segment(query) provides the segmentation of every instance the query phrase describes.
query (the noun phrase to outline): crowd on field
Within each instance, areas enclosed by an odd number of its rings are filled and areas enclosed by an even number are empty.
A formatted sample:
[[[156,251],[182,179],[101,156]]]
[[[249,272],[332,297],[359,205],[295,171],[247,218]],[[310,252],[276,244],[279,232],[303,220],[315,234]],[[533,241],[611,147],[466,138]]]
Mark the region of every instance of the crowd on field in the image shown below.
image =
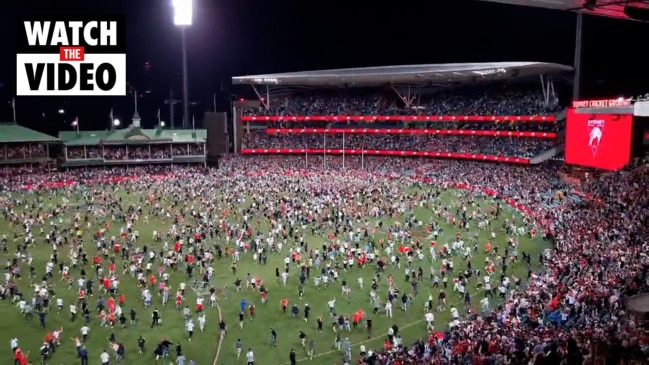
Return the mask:
[[[523,252],[504,254],[497,263],[494,281],[502,288],[501,301],[492,307],[468,307],[466,313],[454,314],[451,324],[438,324],[443,336],[433,333],[412,345],[393,342],[394,332],[385,334],[386,349],[366,349],[353,357],[361,364],[464,364],[489,365],[530,364],[534,365],[581,364],[592,360],[594,344],[601,342],[606,364],[628,363],[632,360],[645,360],[649,351],[649,335],[641,325],[640,318],[632,315],[625,307],[625,297],[648,290],[649,260],[646,253],[649,248],[649,169],[641,163],[622,171],[604,174],[582,186],[583,199],[566,199],[544,193],[565,188],[556,178],[557,167],[553,165],[527,167],[466,161],[428,160],[401,158],[357,157],[311,156],[224,157],[219,170],[206,170],[163,167],[107,170],[58,173],[32,171],[28,174],[11,173],[2,179],[4,189],[14,190],[23,185],[74,179],[80,182],[123,174],[140,175],[147,173],[170,172],[178,179],[187,179],[195,184],[235,179],[237,186],[254,186],[257,181],[269,186],[282,179],[295,183],[301,180],[284,177],[286,171],[310,171],[317,179],[306,179],[307,186],[315,187],[320,183],[323,191],[353,189],[348,184],[382,184],[385,174],[404,181],[412,177],[428,178],[441,184],[459,184],[472,187],[475,194],[482,195],[485,188],[495,192],[499,198],[516,201],[519,207],[526,207],[529,218],[548,237],[554,241],[554,248],[536,257],[526,257]],[[507,277],[506,265],[515,261],[529,265],[528,275],[521,282],[501,283],[498,277]],[[337,173],[347,184],[333,184],[336,179]],[[454,279],[467,276],[450,271]],[[473,292],[476,297],[487,297],[487,293]],[[263,172],[262,176],[247,172]]]
[[[581,364],[591,360],[595,342],[606,349],[598,356],[604,356],[606,364],[628,363],[632,360],[646,360],[649,353],[649,334],[641,325],[642,317],[635,317],[624,307],[624,297],[648,291],[649,261],[647,255],[649,231],[649,170],[646,165],[638,165],[624,171],[604,175],[583,187],[592,200],[566,200],[558,203],[554,197],[545,196],[543,192],[561,187],[551,167],[524,167],[461,161],[435,162],[423,165],[416,159],[371,158],[361,161],[358,157],[345,160],[345,169],[357,169],[384,174],[423,174],[437,181],[457,182],[496,190],[501,198],[511,198],[531,209],[534,218],[554,241],[555,249],[540,256],[525,259],[542,263],[543,270],[529,271],[527,285],[508,289],[503,303],[488,311],[472,310],[450,326],[441,341],[435,336],[419,341],[412,346],[401,345],[382,352],[366,352],[358,362],[362,364],[534,364]],[[299,157],[253,157],[244,162],[239,159],[232,160],[232,168],[258,170],[287,169],[342,170],[343,159],[339,158],[315,156],[307,160]]]

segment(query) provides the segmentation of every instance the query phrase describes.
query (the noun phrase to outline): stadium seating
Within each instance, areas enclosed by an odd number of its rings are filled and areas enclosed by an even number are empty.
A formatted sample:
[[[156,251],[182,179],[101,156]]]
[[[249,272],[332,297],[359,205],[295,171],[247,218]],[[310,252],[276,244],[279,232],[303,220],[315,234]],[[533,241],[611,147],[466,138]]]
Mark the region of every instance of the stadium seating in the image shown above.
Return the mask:
[[[174,145],[169,144],[158,146],[135,146],[128,149],[121,147],[105,147],[105,148],[93,146],[67,146],[68,159],[72,160],[77,159],[83,159],[104,158],[108,160],[127,160],[140,159],[145,160],[154,159],[169,159],[180,156],[195,156],[204,154],[202,145],[195,144],[181,145]]]
[[[385,154],[416,155],[426,152],[426,156],[440,156],[484,159],[488,156],[511,162],[529,163],[529,159],[557,144],[557,126],[553,115],[558,111],[558,106],[546,107],[538,90],[515,89],[497,85],[486,87],[465,87],[454,90],[423,94],[409,107],[394,91],[374,92],[359,90],[312,91],[271,99],[267,107],[243,108],[241,118],[244,124],[243,153],[250,154],[273,153],[321,153],[342,154],[343,149],[350,150],[345,154],[353,154],[363,150],[372,150],[374,155]],[[448,153],[462,154],[452,156]]]
[[[48,151],[45,143],[8,143],[0,145],[0,160],[10,161],[15,160],[38,159],[43,159],[48,157]]]
[[[529,158],[553,146],[554,141],[544,139],[477,136],[459,136],[415,135],[408,136],[398,135],[360,135],[356,134],[346,135],[344,139],[340,134],[333,135],[315,134],[276,134],[270,135],[263,132],[252,132],[244,135],[244,144],[247,148],[256,149],[339,149],[366,150],[422,151],[451,152],[473,154],[485,154],[499,156]]]
[[[485,87],[464,87],[453,90],[442,90],[428,94],[423,93],[416,98],[416,107],[404,108],[404,101],[399,99],[393,91],[377,92],[369,93],[363,90],[349,90],[321,91],[270,99],[268,109],[258,108],[244,110],[244,116],[283,116],[338,115],[360,116],[375,115],[428,115],[432,116],[453,115],[482,116],[513,116],[552,115],[560,109],[556,106],[546,107],[542,101],[542,96],[538,89],[514,89],[506,88],[500,85]]]

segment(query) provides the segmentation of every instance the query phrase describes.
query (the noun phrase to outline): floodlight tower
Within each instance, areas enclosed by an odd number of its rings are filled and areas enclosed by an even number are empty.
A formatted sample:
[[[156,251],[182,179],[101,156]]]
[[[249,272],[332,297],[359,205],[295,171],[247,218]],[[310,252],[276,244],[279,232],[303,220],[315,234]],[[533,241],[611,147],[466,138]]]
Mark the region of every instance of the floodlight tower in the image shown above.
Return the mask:
[[[179,27],[181,31],[182,47],[182,65],[183,87],[183,128],[185,128],[187,123],[189,123],[189,106],[188,83],[187,67],[186,30],[192,25],[193,15],[193,0],[172,0],[172,4],[174,11],[174,24]]]

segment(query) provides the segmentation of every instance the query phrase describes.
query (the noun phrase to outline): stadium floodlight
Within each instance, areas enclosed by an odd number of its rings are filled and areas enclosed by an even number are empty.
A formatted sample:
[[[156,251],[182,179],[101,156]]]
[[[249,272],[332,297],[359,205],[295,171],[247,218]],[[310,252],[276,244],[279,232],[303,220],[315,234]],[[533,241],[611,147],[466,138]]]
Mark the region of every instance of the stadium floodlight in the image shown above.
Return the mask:
[[[193,0],[172,0],[172,4],[174,11],[174,24],[178,26],[191,26],[193,19]]]
[[[58,110],[58,113],[61,114],[65,114],[65,110],[61,108],[61,109]]]
[[[184,128],[189,121],[189,106],[188,85],[187,66],[186,33],[187,28],[192,25],[193,13],[193,0],[172,0],[172,5],[174,9],[174,24],[181,28],[182,47],[183,91],[183,126]]]
[[[113,121],[113,125],[116,127],[118,127],[121,123],[119,119],[114,119]]]

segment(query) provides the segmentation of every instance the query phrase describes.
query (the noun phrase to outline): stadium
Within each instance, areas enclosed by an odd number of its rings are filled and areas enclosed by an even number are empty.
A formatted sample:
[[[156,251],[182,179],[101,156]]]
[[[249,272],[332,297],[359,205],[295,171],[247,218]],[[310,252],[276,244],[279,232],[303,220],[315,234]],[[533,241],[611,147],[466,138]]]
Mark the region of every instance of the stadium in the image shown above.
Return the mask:
[[[402,365],[636,365],[649,363],[649,188],[649,94],[636,96],[645,85],[642,52],[648,1],[587,0],[499,0],[340,5],[297,2],[200,2],[172,0],[173,26],[159,22],[168,15],[159,2],[8,3],[6,15],[37,12],[53,19],[66,12],[91,25],[83,11],[118,20],[114,35],[121,47],[58,47],[56,29],[41,52],[18,45],[42,36],[18,25],[17,52],[5,52],[0,77],[0,105],[9,100],[0,123],[0,261],[5,263],[0,289],[0,340],[11,347],[0,354],[6,364],[199,365],[271,364]],[[117,87],[92,96],[88,62],[100,59],[124,60],[124,93]],[[66,89],[65,66],[56,78],[40,59],[80,63],[79,90]],[[38,69],[47,71],[47,83],[25,95],[17,83],[36,84]],[[33,72],[12,71],[13,59],[38,60]],[[11,15],[0,23],[10,37],[16,32]],[[576,23],[574,44],[562,40]],[[551,9],[518,12],[516,6]],[[574,62],[563,56],[574,50]]]
[[[21,315],[10,338],[20,340],[19,353],[40,351],[43,361],[74,361],[74,349],[61,345],[63,332],[77,331],[77,321],[100,324],[92,332],[70,333],[80,349],[103,348],[107,336],[118,359],[123,360],[125,343],[139,343],[140,332],[162,331],[198,363],[237,363],[243,347],[261,348],[277,346],[278,350],[255,355],[266,363],[286,363],[282,349],[298,347],[298,362],[383,364],[462,363],[467,360],[500,363],[525,363],[543,357],[549,363],[578,360],[600,362],[618,352],[617,341],[625,341],[631,361],[641,359],[645,303],[644,256],[648,224],[627,224],[620,213],[647,222],[647,160],[631,159],[630,147],[620,165],[600,166],[618,172],[566,167],[566,120],[579,112],[560,103],[552,79],[573,70],[568,66],[535,62],[378,67],[233,77],[232,84],[251,88],[258,97],[233,102],[231,142],[232,151],[219,157],[217,168],[208,164],[213,135],[207,130],[142,129],[137,110],[129,127],[97,131],[63,131],[55,138],[8,122],[0,125],[3,172],[3,250],[18,253],[8,261],[3,297],[18,306]],[[164,359],[176,345],[163,342],[138,347]],[[44,342],[29,338],[37,321],[44,328],[54,328]],[[216,352],[190,350],[193,343],[204,349],[217,347]],[[94,275],[77,274],[91,264]],[[31,285],[35,291],[32,304],[26,300]],[[151,242],[149,252],[137,242]],[[602,134],[599,149],[608,148]],[[150,309],[158,313],[151,324]]]

